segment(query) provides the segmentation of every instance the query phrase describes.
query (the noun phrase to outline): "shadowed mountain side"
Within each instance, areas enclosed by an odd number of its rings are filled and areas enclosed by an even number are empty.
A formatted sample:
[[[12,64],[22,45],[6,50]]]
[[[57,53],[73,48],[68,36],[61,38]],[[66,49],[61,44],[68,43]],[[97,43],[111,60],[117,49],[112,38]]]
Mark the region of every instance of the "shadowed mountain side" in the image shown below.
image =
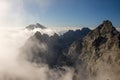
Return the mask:
[[[81,38],[82,38],[87,35],[90,30],[91,29],[85,28],[81,29],[83,30],[75,30],[77,31],[70,30],[62,35],[59,36],[59,35],[55,33],[53,36],[50,36],[46,34],[41,34],[40,32],[36,32],[31,38],[29,38],[23,48],[24,50],[27,54],[26,56],[30,56],[28,58],[29,61],[39,63],[46,63],[50,66],[52,67],[56,65],[63,65],[63,58],[64,58],[66,62],[67,58],[65,55],[66,54],[67,54],[69,48],[72,43],[77,40]]]

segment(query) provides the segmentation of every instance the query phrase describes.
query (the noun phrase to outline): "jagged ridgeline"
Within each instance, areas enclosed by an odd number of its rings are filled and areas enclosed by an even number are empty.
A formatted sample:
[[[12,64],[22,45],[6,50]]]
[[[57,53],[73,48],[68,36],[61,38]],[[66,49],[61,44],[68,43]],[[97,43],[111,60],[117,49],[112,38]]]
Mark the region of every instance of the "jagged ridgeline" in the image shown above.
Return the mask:
[[[28,39],[24,47],[24,50],[27,54],[28,57],[29,55],[28,59],[29,61],[34,62],[39,64],[40,63],[45,63],[49,65],[49,67],[53,67],[57,65],[61,66],[64,65],[68,65],[68,63],[66,63],[67,59],[68,58],[64,55],[67,55],[70,45],[75,41],[82,38],[87,35],[90,30],[89,28],[82,28],[81,30],[79,29],[74,31],[72,30],[67,31],[67,32],[62,35],[58,35],[56,32],[54,35],[50,36],[47,34],[41,34],[40,32],[36,32],[33,36]],[[64,58],[65,60],[65,61],[63,60]],[[63,61],[65,62],[62,62]],[[65,63],[67,64],[64,64]]]
[[[95,29],[93,30],[91,30],[87,28],[83,28],[82,30],[78,30],[74,31],[70,30],[62,35],[55,34],[52,36],[50,36],[46,34],[41,34],[40,32],[36,32],[33,36],[29,38],[24,47],[24,51],[28,54],[26,54],[28,61],[39,64],[40,63],[44,63],[49,65],[49,67],[54,68],[59,66],[60,67],[64,66],[73,67],[75,70],[75,75],[73,79],[74,80],[81,80],[79,79],[88,80],[98,80],[96,77],[99,77],[99,80],[115,80],[120,80],[120,38],[120,34],[112,24],[111,21],[107,20],[106,20]]]

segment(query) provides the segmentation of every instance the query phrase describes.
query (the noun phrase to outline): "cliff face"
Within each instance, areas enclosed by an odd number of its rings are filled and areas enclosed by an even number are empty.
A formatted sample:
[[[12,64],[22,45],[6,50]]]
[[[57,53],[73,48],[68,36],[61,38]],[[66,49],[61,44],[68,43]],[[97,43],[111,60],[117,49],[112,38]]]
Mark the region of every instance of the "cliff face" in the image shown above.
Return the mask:
[[[119,75],[120,75],[120,44],[120,34],[113,26],[111,22],[107,20],[108,21],[105,21],[95,29],[90,32],[82,39],[74,42],[71,46],[68,53],[68,57],[69,55],[71,59],[75,64],[78,71],[80,68],[81,67],[85,69],[87,74],[86,75],[92,76],[96,76],[100,74],[104,74],[108,76],[108,80],[110,78],[112,80],[118,80],[120,79]]]

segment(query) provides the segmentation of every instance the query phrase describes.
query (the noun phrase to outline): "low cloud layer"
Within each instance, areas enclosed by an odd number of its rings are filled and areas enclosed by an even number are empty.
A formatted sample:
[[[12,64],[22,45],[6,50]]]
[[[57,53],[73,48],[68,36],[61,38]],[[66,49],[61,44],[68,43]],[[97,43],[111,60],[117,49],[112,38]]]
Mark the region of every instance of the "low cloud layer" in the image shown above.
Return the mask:
[[[49,69],[48,65],[46,64],[39,64],[39,66],[35,64],[32,64],[29,62],[21,59],[24,59],[20,56],[19,56],[21,51],[20,51],[22,46],[23,46],[28,38],[33,35],[36,31],[40,31],[42,33],[46,33],[50,35],[53,35],[54,32],[50,31],[49,29],[44,31],[40,30],[42,29],[37,30],[29,31],[23,28],[16,27],[14,28],[0,28],[0,59],[0,80],[72,80],[72,76],[73,76],[74,69],[70,68],[64,67],[65,71],[60,71],[56,69]],[[26,53],[21,53],[24,54]]]

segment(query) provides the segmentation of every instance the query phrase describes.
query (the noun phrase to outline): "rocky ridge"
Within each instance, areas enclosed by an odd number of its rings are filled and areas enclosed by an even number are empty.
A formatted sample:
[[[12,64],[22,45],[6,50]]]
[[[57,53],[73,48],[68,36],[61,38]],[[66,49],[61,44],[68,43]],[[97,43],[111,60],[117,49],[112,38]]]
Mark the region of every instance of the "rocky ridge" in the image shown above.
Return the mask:
[[[76,66],[76,68],[78,71],[80,67],[85,69],[87,74],[85,75],[90,76],[96,76],[100,74],[104,75],[103,74],[108,76],[108,80],[110,78],[112,80],[118,80],[120,79],[119,75],[120,73],[120,67],[119,69],[120,63],[120,32],[117,31],[110,21],[107,20],[105,21],[95,29],[90,32],[82,39],[74,42],[71,46],[69,50],[68,54],[71,58],[72,62],[73,60]],[[107,80],[106,78],[105,80]],[[118,78],[119,76],[119,79]]]

